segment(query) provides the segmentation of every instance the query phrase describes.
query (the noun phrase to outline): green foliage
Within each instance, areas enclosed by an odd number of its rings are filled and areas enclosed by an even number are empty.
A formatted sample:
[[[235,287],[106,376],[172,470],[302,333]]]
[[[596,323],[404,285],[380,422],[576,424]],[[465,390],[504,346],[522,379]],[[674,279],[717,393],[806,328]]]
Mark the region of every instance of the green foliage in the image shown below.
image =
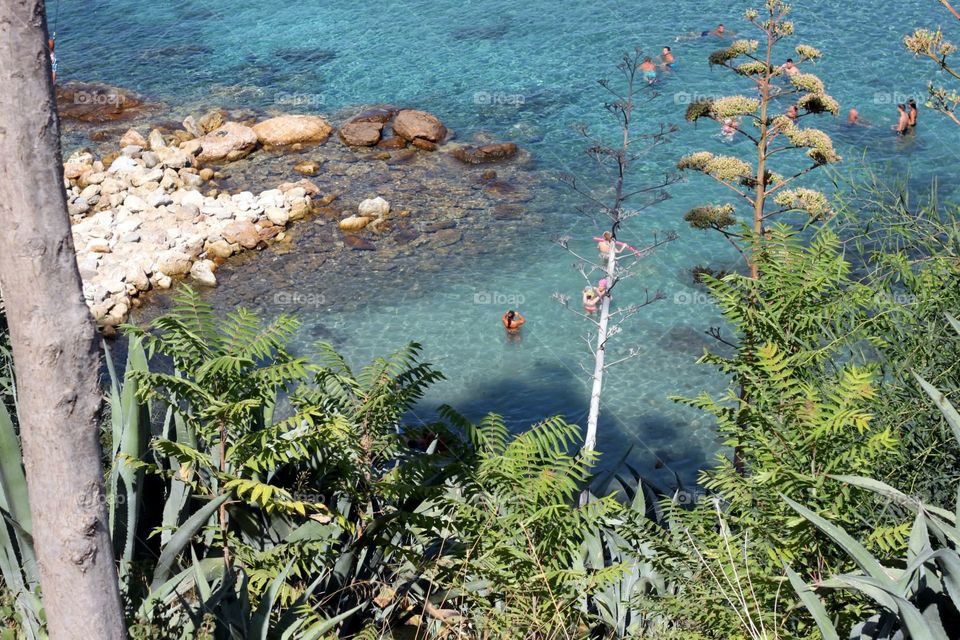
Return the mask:
[[[876,292],[871,305],[876,339],[858,350],[858,358],[877,360],[883,383],[873,404],[878,425],[893,430],[900,440],[898,451],[877,475],[932,503],[944,503],[951,500],[960,477],[960,458],[952,436],[935,407],[925,402],[913,371],[947,394],[959,393],[960,340],[950,326],[943,322],[944,314],[960,308],[960,211],[956,205],[940,203],[934,193],[918,201],[910,197],[903,182],[865,170],[841,185],[843,195],[838,206],[838,228],[859,280]]]
[[[814,589],[828,593],[832,590],[851,590],[862,594],[876,603],[881,612],[853,626],[851,637],[889,639],[906,636],[917,639],[946,640],[960,628],[960,529],[957,524],[960,511],[960,493],[951,510],[937,507],[907,495],[882,482],[861,476],[835,476],[835,480],[871,491],[888,500],[896,501],[903,507],[915,513],[905,557],[889,567],[875,557],[843,527],[834,523],[832,518],[788,499],[788,504],[808,522],[825,534],[854,561],[858,570],[814,582]],[[835,626],[809,587],[793,573],[793,586],[804,595],[804,601],[825,637],[839,637]],[[938,390],[919,377],[922,385],[956,437],[954,447],[960,446],[960,415],[952,403]],[[960,323],[948,317],[953,328],[960,334]]]

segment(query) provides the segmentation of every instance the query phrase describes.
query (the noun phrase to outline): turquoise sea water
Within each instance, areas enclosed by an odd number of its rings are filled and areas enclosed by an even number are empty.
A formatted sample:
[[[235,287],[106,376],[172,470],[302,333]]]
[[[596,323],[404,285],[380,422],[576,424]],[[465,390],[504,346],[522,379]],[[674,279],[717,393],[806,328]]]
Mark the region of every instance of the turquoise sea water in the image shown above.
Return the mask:
[[[385,102],[430,110],[465,138],[480,132],[517,141],[531,152],[544,176],[569,171],[589,179],[597,175],[571,125],[583,122],[615,143],[616,131],[601,106],[607,97],[595,80],[613,77],[621,52],[638,46],[653,54],[669,44],[679,60],[674,73],[657,85],[659,95],[640,111],[641,128],[652,129],[662,122],[681,125],[672,142],[638,161],[631,179],[638,185],[659,179],[681,155],[695,149],[725,150],[713,127],[685,125],[682,111],[693,98],[749,90],[723,70],[710,70],[704,59],[720,43],[711,39],[675,43],[675,36],[725,23],[731,30],[746,30],[741,13],[754,3],[724,0],[683,1],[670,3],[603,1],[588,3],[492,0],[273,3],[217,0],[143,3],[126,0],[62,0],[49,3],[51,19],[56,16],[61,79],[102,81],[133,89],[185,111],[222,105],[326,113],[361,104]],[[442,271],[403,270],[371,283],[327,297],[322,305],[276,305],[269,299],[252,302],[262,313],[295,312],[305,321],[299,345],[308,352],[315,336],[328,337],[357,364],[416,339],[424,344],[426,356],[449,377],[426,398],[416,413],[427,419],[442,401],[474,417],[496,410],[518,429],[552,413],[583,421],[587,405],[585,323],[552,300],[554,291],[577,297],[582,283],[569,255],[548,240],[568,234],[577,250],[591,254],[595,224],[576,211],[583,202],[570,192],[547,186],[528,207],[543,215],[544,222],[529,226],[508,250],[493,242],[484,256],[446,262]],[[717,450],[709,419],[670,401],[669,396],[722,388],[722,380],[694,362],[709,342],[702,332],[720,321],[687,273],[694,264],[731,265],[735,256],[718,238],[689,230],[680,218],[690,206],[720,199],[725,193],[702,178],[671,186],[670,198],[635,220],[621,234],[627,242],[641,247],[655,231],[677,231],[680,238],[646,260],[640,277],[626,283],[617,297],[618,305],[640,300],[644,289],[664,291],[666,298],[638,314],[620,339],[623,345],[638,345],[642,355],[607,374],[599,443],[609,462],[625,452],[642,471],[652,473],[655,461],[689,481]],[[924,95],[927,81],[938,76],[931,66],[913,60],[898,42],[915,27],[948,22],[938,4],[930,0],[878,0],[854,4],[806,0],[794,2],[798,38],[822,49],[826,59],[815,68],[845,110],[854,105],[873,128],[849,130],[831,119],[822,123],[853,168],[864,158],[896,173],[910,172],[912,185],[922,190],[939,176],[942,195],[956,197],[960,130],[923,109],[915,140],[897,141],[891,131],[898,102]],[[517,306],[529,319],[522,342],[507,343],[497,321],[506,306]],[[310,295],[325,274],[304,272],[290,276],[288,291]],[[272,263],[265,257],[234,276],[247,277]],[[222,308],[236,303],[215,290],[210,298]]]

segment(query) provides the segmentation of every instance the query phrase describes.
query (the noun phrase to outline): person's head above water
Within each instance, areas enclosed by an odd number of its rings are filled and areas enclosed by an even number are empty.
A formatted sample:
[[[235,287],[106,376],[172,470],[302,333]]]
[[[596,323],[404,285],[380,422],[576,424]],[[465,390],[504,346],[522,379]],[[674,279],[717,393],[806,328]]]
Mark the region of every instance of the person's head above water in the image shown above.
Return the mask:
[[[602,235],[603,239],[607,241],[611,240],[612,239],[612,235],[610,231],[605,231]]]
[[[898,104],[897,106],[898,110],[902,111],[906,111],[906,105],[904,104]]]
[[[513,320],[516,314],[514,310],[508,310],[505,316],[508,320]]]
[[[723,24],[722,23],[717,26],[716,31],[719,35],[725,32],[725,28]]]
[[[917,104],[915,100],[916,99],[910,98],[907,103],[911,109],[917,109]]]
[[[848,123],[856,123],[859,118],[859,111],[855,108],[851,108],[848,113]]]
[[[665,54],[669,54],[672,52],[671,47],[667,46],[665,46],[664,48],[663,46],[662,53]]]

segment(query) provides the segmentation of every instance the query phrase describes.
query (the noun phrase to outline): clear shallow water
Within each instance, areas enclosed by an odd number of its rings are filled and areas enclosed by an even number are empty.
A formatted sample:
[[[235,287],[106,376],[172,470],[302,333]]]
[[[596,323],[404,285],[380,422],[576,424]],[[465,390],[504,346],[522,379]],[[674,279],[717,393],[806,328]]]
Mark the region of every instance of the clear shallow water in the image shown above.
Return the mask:
[[[640,111],[645,127],[673,121],[682,127],[670,143],[637,163],[633,178],[638,185],[660,178],[680,156],[695,149],[728,150],[709,126],[693,127],[682,122],[683,110],[694,97],[749,90],[724,71],[711,71],[704,60],[716,41],[673,42],[676,35],[724,24],[743,31],[742,11],[755,3],[714,0],[673,3],[606,1],[563,5],[545,0],[451,2],[386,0],[369,6],[343,0],[281,4],[218,0],[144,3],[121,0],[61,0],[56,27],[62,80],[98,80],[137,90],[182,112],[220,105],[328,113],[359,104],[384,102],[419,107],[437,114],[464,138],[480,132],[517,141],[532,152],[545,175],[565,171],[592,178],[596,174],[570,124],[584,122],[601,135],[617,136],[601,106],[606,97],[595,80],[613,76],[620,52],[638,45],[655,55],[664,44],[674,47],[677,71],[658,85],[661,96]],[[546,220],[521,231],[511,247],[490,246],[487,255],[447,261],[440,270],[407,268],[327,298],[325,305],[279,305],[269,296],[240,300],[266,313],[295,312],[304,322],[300,343],[305,352],[316,337],[330,339],[357,364],[416,339],[424,344],[426,357],[447,375],[416,412],[426,418],[443,401],[474,417],[497,410],[519,429],[550,413],[582,421],[589,396],[581,364],[588,354],[581,338],[588,325],[550,299],[557,290],[577,298],[582,283],[569,255],[548,241],[554,235],[571,235],[576,249],[591,256],[595,224],[575,212],[582,203],[573,193],[546,189],[528,206]],[[720,388],[723,382],[693,362],[708,343],[702,332],[720,319],[691,282],[688,271],[694,264],[730,265],[734,257],[720,239],[688,229],[680,218],[689,207],[724,197],[723,190],[697,178],[670,188],[671,198],[634,221],[621,237],[641,247],[655,230],[679,232],[680,238],[646,260],[641,277],[627,283],[616,299],[619,305],[642,299],[642,288],[664,291],[666,298],[638,314],[622,343],[640,345],[643,356],[608,373],[599,444],[612,461],[632,446],[631,460],[648,473],[657,459],[689,481],[717,450],[709,420],[670,401],[669,396]],[[909,172],[917,189],[941,175],[942,196],[956,196],[960,131],[933,114],[921,110],[917,139],[900,143],[891,133],[897,102],[923,94],[935,71],[904,53],[899,39],[915,27],[948,22],[935,2],[881,0],[853,5],[805,0],[794,3],[799,38],[823,49],[826,58],[816,69],[845,110],[855,105],[874,128],[849,131],[830,119],[822,122],[853,167],[862,156],[895,172]],[[517,306],[529,319],[521,344],[506,342],[497,321],[506,306]],[[319,289],[324,273],[291,273],[287,291],[308,294]],[[268,255],[232,272],[231,278],[252,278],[273,264]],[[222,308],[238,303],[228,287],[210,297]]]

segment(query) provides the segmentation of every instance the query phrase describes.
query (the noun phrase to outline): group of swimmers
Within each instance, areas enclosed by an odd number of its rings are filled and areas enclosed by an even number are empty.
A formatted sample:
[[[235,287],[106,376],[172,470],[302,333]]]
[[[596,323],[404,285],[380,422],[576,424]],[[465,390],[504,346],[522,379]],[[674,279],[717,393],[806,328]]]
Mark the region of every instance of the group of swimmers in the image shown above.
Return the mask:
[[[610,287],[608,278],[602,278],[596,286],[588,285],[582,291],[582,302],[585,313],[592,315],[599,311],[599,307],[604,297],[610,297]],[[606,231],[600,237],[594,238],[596,242],[601,261],[605,262],[609,260],[611,251],[617,254],[627,250],[640,258],[645,254],[626,243],[614,239],[610,231]],[[514,338],[519,337],[520,328],[525,324],[526,320],[518,311],[508,310],[500,319],[509,337]]]

